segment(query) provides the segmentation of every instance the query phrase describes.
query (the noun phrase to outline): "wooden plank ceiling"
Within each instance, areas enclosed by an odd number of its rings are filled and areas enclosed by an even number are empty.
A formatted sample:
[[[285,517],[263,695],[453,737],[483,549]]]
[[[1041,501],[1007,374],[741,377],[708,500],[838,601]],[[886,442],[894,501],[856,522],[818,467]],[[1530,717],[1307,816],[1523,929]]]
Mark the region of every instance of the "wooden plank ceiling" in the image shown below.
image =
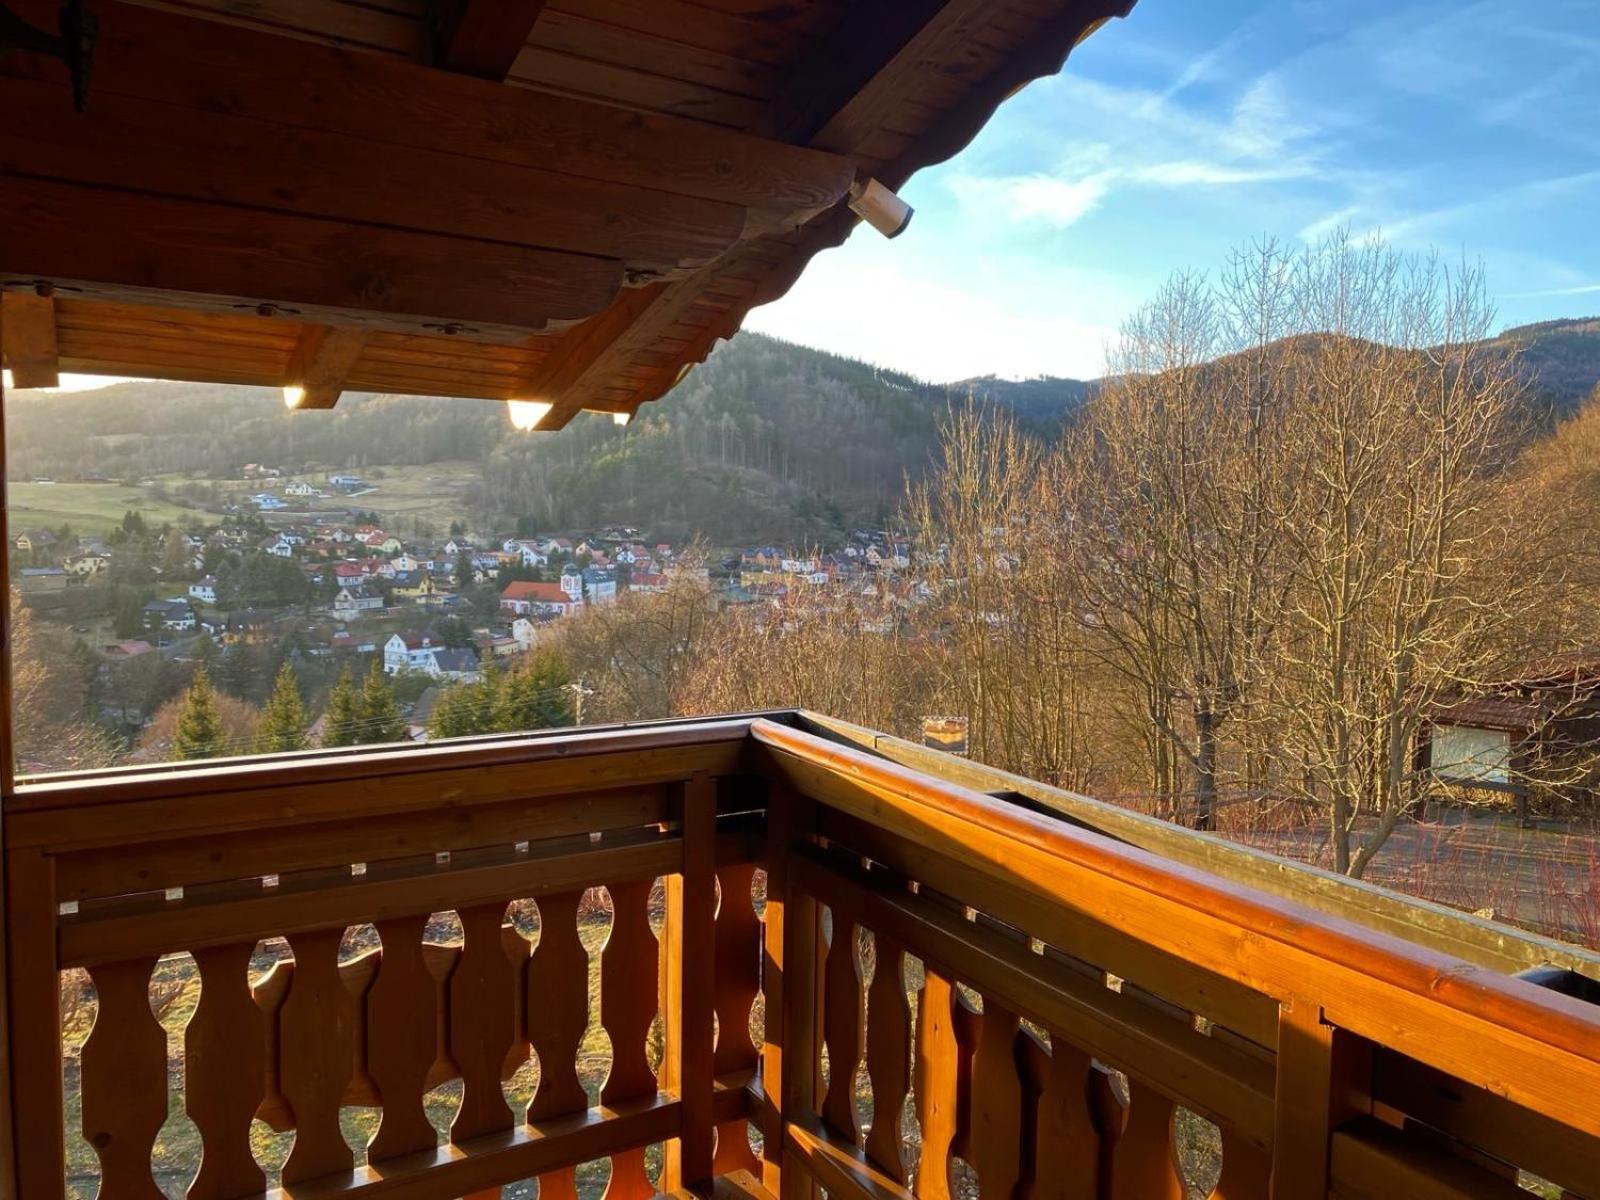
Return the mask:
[[[539,427],[557,429],[582,410],[629,414],[664,393],[754,306],[783,294],[815,253],[843,241],[856,219],[844,203],[853,181],[875,177],[891,188],[964,146],[1007,96],[1032,79],[1057,71],[1074,44],[1133,0],[173,0],[86,0],[98,23],[83,112],[74,111],[71,73],[61,59],[0,51],[0,346],[19,386],[46,384],[63,371],[286,387],[303,407],[331,407],[342,389],[535,401],[552,406]],[[34,26],[55,30],[57,0],[0,0]]]

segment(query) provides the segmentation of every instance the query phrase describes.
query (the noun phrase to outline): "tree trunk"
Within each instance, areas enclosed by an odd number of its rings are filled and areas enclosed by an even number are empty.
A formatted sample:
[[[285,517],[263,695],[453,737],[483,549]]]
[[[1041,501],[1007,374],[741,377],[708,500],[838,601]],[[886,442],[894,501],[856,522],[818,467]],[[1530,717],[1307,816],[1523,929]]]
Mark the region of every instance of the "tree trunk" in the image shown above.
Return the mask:
[[[1216,715],[1208,710],[1196,710],[1195,717],[1198,743],[1196,758],[1196,794],[1197,808],[1194,827],[1198,830],[1213,831],[1216,825],[1217,781],[1217,750]]]

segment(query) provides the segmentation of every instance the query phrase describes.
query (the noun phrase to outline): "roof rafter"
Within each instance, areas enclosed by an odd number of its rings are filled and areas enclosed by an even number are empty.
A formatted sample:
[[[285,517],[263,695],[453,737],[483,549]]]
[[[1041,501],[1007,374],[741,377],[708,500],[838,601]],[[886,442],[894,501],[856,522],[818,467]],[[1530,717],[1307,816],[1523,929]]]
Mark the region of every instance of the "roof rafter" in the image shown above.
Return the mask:
[[[431,0],[429,7],[432,16],[435,47],[434,65],[448,70],[502,83],[509,75],[545,6],[546,0]]]
[[[896,0],[892,3],[857,4],[847,7],[838,25],[787,77],[774,105],[773,133],[779,140],[807,145],[934,23],[948,19],[953,10],[960,10],[983,0]]]
[[[840,25],[792,76],[776,119],[777,135],[843,154],[860,152],[860,140],[876,126],[872,114],[898,86],[895,76],[933,43],[965,38],[972,23],[986,17],[990,0],[907,0],[906,5],[853,5]],[[1071,50],[1112,17],[1126,17],[1137,0],[1075,0],[1038,30],[1026,51],[1012,57],[968,90],[962,101],[896,161],[883,165],[882,176],[891,187],[900,187],[915,169],[946,159],[967,145],[1005,99],[1033,80],[1059,72]],[[785,267],[771,273],[752,303],[761,304],[781,296],[816,252],[842,243],[856,222],[842,209],[805,228]],[[596,388],[613,362],[608,360],[577,376],[566,393],[553,393],[555,406],[540,427],[558,429],[585,407],[598,407]],[[630,341],[648,345],[649,335],[671,324],[677,315],[664,305],[644,307],[633,318],[638,327],[617,338],[617,348],[625,351]],[[634,390],[626,405],[629,412],[671,390],[683,372],[656,371]],[[718,339],[736,332],[737,324],[707,330],[689,346],[689,360],[703,360]],[[736,259],[740,248],[734,248],[723,260]]]
[[[363,332],[320,325],[308,325],[303,329],[290,365],[285,396],[291,407],[298,409],[331,409],[337,403],[349,375],[365,347],[367,337]]]
[[[0,356],[12,373],[13,385],[19,388],[58,387],[59,377],[55,304],[50,294],[29,290],[8,290],[0,293],[0,352]]]

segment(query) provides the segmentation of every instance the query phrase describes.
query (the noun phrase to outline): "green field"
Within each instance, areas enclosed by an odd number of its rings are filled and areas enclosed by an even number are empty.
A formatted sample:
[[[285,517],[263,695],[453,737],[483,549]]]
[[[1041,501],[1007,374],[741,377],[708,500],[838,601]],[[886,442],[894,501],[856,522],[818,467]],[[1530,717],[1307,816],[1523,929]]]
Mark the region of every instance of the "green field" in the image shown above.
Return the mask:
[[[165,523],[181,524],[193,520],[215,520],[214,516],[197,509],[184,508],[169,502],[153,500],[142,487],[113,484],[67,483],[48,484],[17,482],[8,487],[9,522],[13,533],[36,528],[55,530],[68,523],[79,533],[102,535],[120,522],[125,512],[131,509],[140,512],[147,523],[158,527]]]
[[[359,473],[377,489],[364,495],[337,502],[359,509],[377,511],[391,528],[403,537],[411,536],[414,521],[420,520],[432,526],[437,536],[447,535],[451,522],[461,520],[476,531],[478,515],[468,507],[463,498],[465,488],[482,477],[482,469],[476,462],[435,462],[422,466],[386,466],[366,468]],[[321,507],[327,507],[336,502],[329,498],[315,502]]]
[[[442,536],[457,519],[475,527],[474,515],[463,502],[464,488],[481,476],[481,468],[472,462],[447,462],[416,466],[381,466],[363,471],[376,489],[358,497],[345,497],[336,493],[306,502],[288,498],[293,510],[266,515],[274,526],[296,521],[341,520],[351,510],[376,511],[403,536],[410,536],[419,520]],[[153,498],[145,486],[116,484],[13,482],[8,489],[11,528],[15,531],[37,528],[53,530],[69,523],[77,533],[101,535],[120,522],[126,510],[138,510],[148,525],[214,523],[221,515]],[[224,489],[242,497],[256,490],[281,491],[281,481],[220,481]],[[191,477],[169,476],[161,480],[171,488],[188,481]],[[308,476],[317,486],[326,487],[319,476]]]

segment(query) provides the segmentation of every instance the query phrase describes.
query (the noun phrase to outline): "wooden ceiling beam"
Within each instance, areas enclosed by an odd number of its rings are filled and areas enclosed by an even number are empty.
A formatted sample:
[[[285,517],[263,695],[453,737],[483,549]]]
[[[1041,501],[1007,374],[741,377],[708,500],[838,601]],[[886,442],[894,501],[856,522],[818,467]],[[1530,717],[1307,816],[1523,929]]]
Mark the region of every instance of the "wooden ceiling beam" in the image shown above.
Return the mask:
[[[429,6],[433,20],[435,40],[435,65],[443,69],[497,82],[504,82],[525,45],[545,5],[545,0],[432,0]]]
[[[1050,19],[1029,41],[1025,48],[1005,60],[998,69],[966,91],[960,102],[895,161],[880,171],[880,179],[892,188],[900,188],[915,171],[949,159],[969,145],[1006,99],[1032,82],[1061,73],[1072,50],[1112,18],[1127,18],[1137,0],[1078,0]]]
[[[745,207],[763,213],[807,212],[838,202],[853,180],[854,163],[843,156],[792,146],[679,117],[641,113],[593,101],[497,84],[380,55],[358,53],[112,0],[96,4],[100,27],[94,67],[92,111],[104,107],[114,113],[127,99],[269,123],[258,140],[274,137],[296,146],[305,130],[363,140],[387,155],[406,147]],[[67,86],[67,71],[56,61],[21,54],[0,60],[0,74]]]
[[[414,147],[384,145],[338,132],[277,127],[227,111],[181,108],[136,97],[119,97],[78,114],[70,110],[63,87],[0,75],[0,112],[30,114],[26,120],[0,122],[0,171],[357,223],[618,258],[636,275],[692,269],[715,258],[752,229],[751,213],[743,206]]]
[[[335,406],[367,343],[367,335],[361,331],[309,324],[302,331],[291,361],[285,385],[285,399],[289,407],[298,410],[328,410]]]
[[[19,389],[55,387],[59,385],[59,365],[55,305],[52,296],[32,290],[8,289],[0,293],[0,358],[11,372],[14,386]]]
[[[809,144],[935,23],[974,4],[982,8],[987,0],[894,0],[888,3],[859,3],[847,5],[837,26],[791,71],[776,93],[772,131],[779,140],[800,145]]]
[[[1005,99],[1034,80],[1060,72],[1071,50],[1112,17],[1127,17],[1136,0],[1074,0],[1043,25],[1022,50],[968,89],[962,100],[900,158],[880,168],[881,179],[897,189],[919,168],[948,159],[971,141]],[[748,306],[740,306],[724,324],[706,331],[685,349],[685,362],[702,361],[720,337],[732,336],[747,309],[782,296],[817,252],[841,244],[856,223],[850,213],[841,208],[806,226],[783,266],[768,271]],[[982,1],[951,0],[907,39],[900,58],[917,58],[929,40],[964,38],[964,26],[981,13]],[[892,89],[887,63],[870,84],[838,106],[817,139],[851,141],[861,118],[849,119],[849,111],[868,101],[867,93]],[[599,370],[581,376],[541,427],[554,428],[553,419],[597,404],[597,392],[607,382]],[[681,379],[681,369],[659,369],[631,393],[626,405],[632,412],[665,394]],[[652,309],[639,317],[650,332],[658,332],[668,324]],[[878,19],[882,14],[864,7],[854,21]],[[638,341],[647,342],[645,328],[634,333]],[[606,364],[612,369],[627,364],[625,360]],[[825,58],[815,68],[826,74]],[[880,55],[886,47],[880,36]]]
[[[0,283],[43,279],[79,294],[225,312],[259,312],[324,323],[428,334],[456,332],[472,339],[514,341],[551,323],[581,320],[607,308],[623,285],[623,264],[618,260],[340,223],[312,218],[0,174]]]

